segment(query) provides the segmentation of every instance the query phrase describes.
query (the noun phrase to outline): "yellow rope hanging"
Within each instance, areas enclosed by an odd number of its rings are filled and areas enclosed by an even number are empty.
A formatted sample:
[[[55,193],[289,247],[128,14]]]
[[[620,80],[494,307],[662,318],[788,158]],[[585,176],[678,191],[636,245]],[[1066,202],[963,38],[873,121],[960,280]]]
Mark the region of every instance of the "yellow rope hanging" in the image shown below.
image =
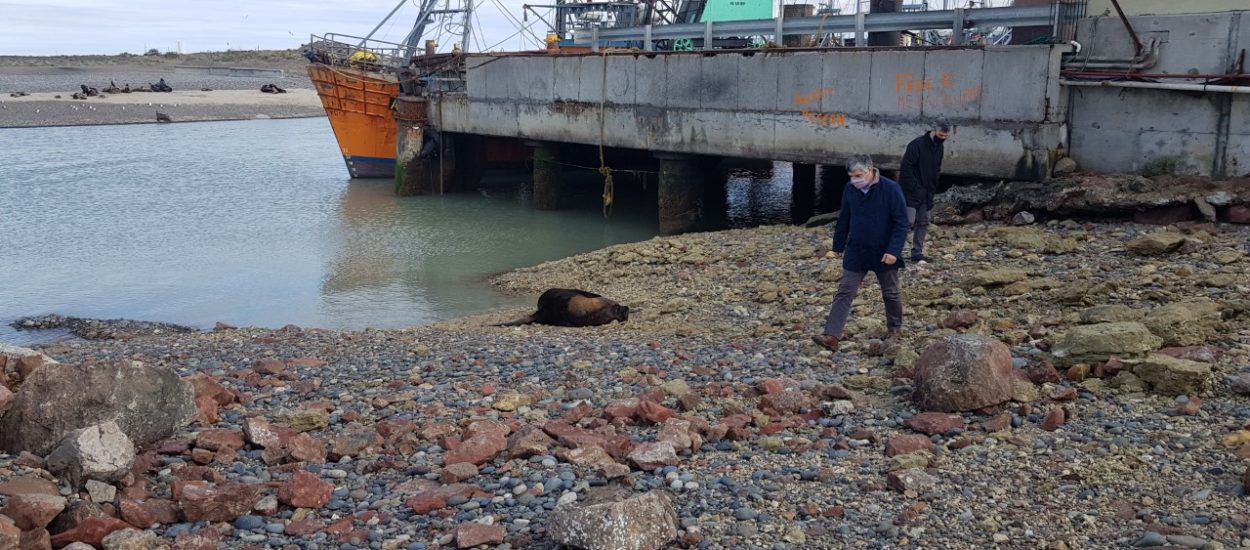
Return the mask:
[[[599,154],[600,166],[598,170],[604,179],[603,198],[603,215],[609,218],[614,200],[614,186],[611,168],[606,165],[604,144],[605,138],[606,96],[606,79],[607,69],[606,64],[607,54],[605,50],[602,54],[602,74],[601,89],[599,141]]]

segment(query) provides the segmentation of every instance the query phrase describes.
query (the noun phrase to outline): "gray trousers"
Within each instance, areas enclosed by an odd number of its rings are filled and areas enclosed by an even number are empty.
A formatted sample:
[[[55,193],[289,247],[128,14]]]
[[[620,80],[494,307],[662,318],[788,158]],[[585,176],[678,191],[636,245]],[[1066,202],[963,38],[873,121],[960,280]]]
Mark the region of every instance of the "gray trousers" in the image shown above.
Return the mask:
[[[909,223],[912,227],[914,231],[912,241],[911,258],[915,259],[923,256],[923,252],[924,244],[930,222],[929,208],[926,204],[922,204],[914,208],[910,206],[906,208]]]
[[[855,298],[867,274],[844,269],[837,293],[830,312],[827,318],[823,334],[841,338]],[[887,330],[893,331],[901,329],[903,320],[903,309],[899,287],[899,269],[892,269],[884,272],[876,272],[877,278],[882,290],[882,294],[886,312]]]

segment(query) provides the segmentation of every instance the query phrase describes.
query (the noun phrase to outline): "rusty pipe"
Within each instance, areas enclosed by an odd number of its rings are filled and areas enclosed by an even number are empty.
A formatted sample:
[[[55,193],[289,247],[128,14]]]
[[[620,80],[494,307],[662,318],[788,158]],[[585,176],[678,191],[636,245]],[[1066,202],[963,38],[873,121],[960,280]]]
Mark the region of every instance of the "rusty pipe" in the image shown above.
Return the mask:
[[[1133,41],[1136,54],[1140,55],[1143,48],[1143,45],[1127,17],[1123,11],[1117,0],[1110,0],[1126,29]]]

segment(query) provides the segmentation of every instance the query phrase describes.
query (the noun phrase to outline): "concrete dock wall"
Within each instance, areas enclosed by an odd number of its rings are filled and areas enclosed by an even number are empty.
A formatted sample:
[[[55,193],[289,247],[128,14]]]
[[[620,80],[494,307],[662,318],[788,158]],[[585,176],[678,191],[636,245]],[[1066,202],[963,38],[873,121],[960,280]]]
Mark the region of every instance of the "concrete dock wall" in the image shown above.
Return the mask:
[[[1065,108],[1057,77],[1061,54],[1070,47],[1060,45],[974,49],[791,51],[544,56],[472,57],[467,64],[467,93],[441,96],[430,108],[431,120],[445,131],[589,144],[664,152],[778,160],[805,163],[837,164],[850,153],[870,153],[886,168],[895,168],[907,142],[924,132],[931,118],[945,116],[960,127],[948,146],[945,173],[1023,179],[1044,179],[1054,150],[1066,147]]]
[[[1080,87],[1071,89],[1071,128],[1072,156],[1083,169],[1105,172],[1165,172],[1196,175],[1238,176],[1250,174],[1250,95],[1138,89]],[[1145,72],[1179,75],[1227,73],[1250,46],[1250,12],[1241,12],[1129,18],[1143,43],[1159,42],[1159,63]],[[1083,45],[1082,57],[1090,52],[1097,57],[1132,57],[1134,44],[1117,16],[1086,19],[1079,24],[1077,38]],[[1163,82],[1198,83],[1203,80],[1168,79]],[[1250,71],[1250,59],[1245,60],[1246,69]]]

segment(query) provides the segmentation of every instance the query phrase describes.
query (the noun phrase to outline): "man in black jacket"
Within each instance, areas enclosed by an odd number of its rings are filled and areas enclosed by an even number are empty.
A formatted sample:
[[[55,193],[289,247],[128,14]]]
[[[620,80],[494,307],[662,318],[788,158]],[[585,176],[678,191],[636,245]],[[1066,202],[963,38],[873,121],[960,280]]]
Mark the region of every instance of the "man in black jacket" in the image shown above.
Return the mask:
[[[906,196],[908,219],[914,230],[910,260],[915,263],[928,261],[923,252],[924,245],[929,223],[929,213],[933,206],[934,196],[938,189],[938,184],[944,152],[944,142],[950,135],[952,125],[944,119],[940,118],[934,122],[932,129],[909,143],[902,158],[899,182]]]

